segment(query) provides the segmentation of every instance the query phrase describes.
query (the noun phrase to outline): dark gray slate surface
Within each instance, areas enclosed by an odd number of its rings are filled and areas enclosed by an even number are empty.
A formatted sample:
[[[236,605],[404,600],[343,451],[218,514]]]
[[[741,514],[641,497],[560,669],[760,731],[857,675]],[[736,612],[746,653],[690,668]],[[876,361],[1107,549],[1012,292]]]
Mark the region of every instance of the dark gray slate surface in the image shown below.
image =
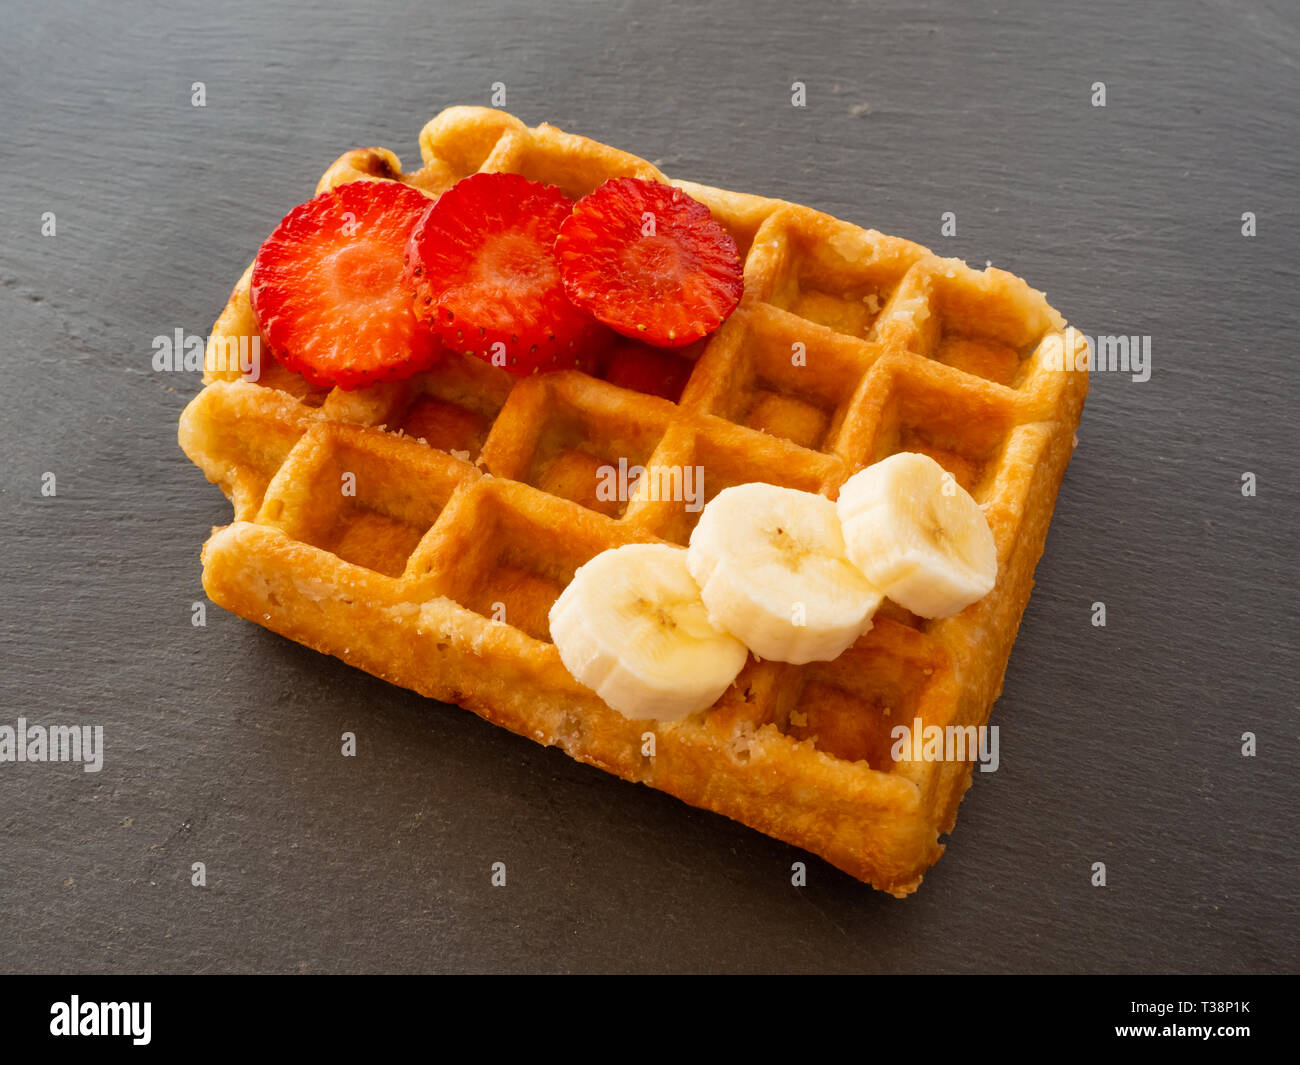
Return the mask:
[[[676,4],[277,6],[203,1],[164,5],[5,5],[0,40],[1,308],[0,719],[103,724],[108,757],[98,776],[66,766],[0,764],[0,969],[28,971],[636,970],[1291,971],[1297,966],[1295,463],[1299,14],[1292,3],[1022,4]],[[175,447],[175,420],[199,381],[150,370],[151,338],[180,328],[204,334],[262,237],[343,149],[381,143],[413,162],[421,123],[449,103],[486,103],[491,82],[507,83],[509,110],[628,148],[682,177],[791,199],[1027,277],[1086,332],[1152,335],[1154,372],[1147,383],[1098,374],[995,721],[1002,729],[1002,769],[976,780],[946,854],[915,897],[899,903],[812,859],[806,890],[787,882],[796,850],[375,680],[212,608],[206,630],[190,626],[201,541],[230,509]],[[339,758],[342,731],[359,733],[360,757]],[[509,887],[489,888],[491,862],[508,863]],[[807,109],[789,106],[794,79],[808,83]],[[208,888],[189,886],[193,861],[207,863]],[[957,213],[958,236],[939,236],[942,212]],[[1258,474],[1258,497],[1242,498],[1242,471]],[[40,497],[43,472],[57,473],[57,498]],[[1240,756],[1244,731],[1258,734],[1258,757]],[[1107,863],[1108,887],[1089,885],[1094,861]],[[207,107],[190,106],[192,82],[207,83]],[[1093,82],[1106,82],[1107,108],[1090,106]],[[1107,603],[1107,628],[1088,623],[1096,600]],[[1244,211],[1257,214],[1258,236],[1241,236]],[[45,211],[57,215],[57,237],[40,235]]]

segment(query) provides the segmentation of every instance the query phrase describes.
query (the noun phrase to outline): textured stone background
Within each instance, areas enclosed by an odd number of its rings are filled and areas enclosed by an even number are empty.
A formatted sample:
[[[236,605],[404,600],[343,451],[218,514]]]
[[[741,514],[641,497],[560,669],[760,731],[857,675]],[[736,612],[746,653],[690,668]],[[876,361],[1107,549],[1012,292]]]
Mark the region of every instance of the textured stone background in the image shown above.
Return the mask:
[[[640,970],[1239,971],[1293,969],[1297,952],[1295,410],[1299,14],[1290,3],[861,3],[606,3],[280,6],[262,2],[84,5],[56,0],[6,11],[0,45],[0,316],[1,719],[103,724],[109,749],[98,776],[69,766],[0,764],[0,969],[26,971]],[[906,902],[875,893],[813,858],[806,890],[788,885],[792,848],[380,682],[212,608],[205,630],[190,626],[201,542],[230,509],[175,446],[175,421],[199,380],[150,369],[154,335],[206,331],[259,242],[342,150],[380,143],[413,163],[420,125],[449,103],[486,103],[493,81],[507,84],[509,110],[633,150],[676,176],[790,199],[1029,278],[1086,333],[1152,335],[1151,380],[1098,374],[994,722],[1001,727],[1002,769],[976,779],[944,858]],[[360,757],[338,757],[341,731],[359,733]],[[488,866],[508,862],[509,887],[489,888]],[[807,82],[808,107],[790,107],[791,81]],[[188,884],[196,860],[208,865],[207,890]],[[1258,734],[1258,757],[1240,756],[1242,732]],[[43,472],[58,474],[57,498],[39,495]],[[1088,881],[1093,861],[1109,869],[1104,891]],[[1258,496],[1242,498],[1242,472],[1258,475]],[[191,107],[192,82],[206,82],[207,107]],[[1107,628],[1088,621],[1096,600],[1107,603]],[[943,211],[958,216],[956,237],[939,234]],[[1241,236],[1244,211],[1256,212],[1258,236]],[[1095,81],[1106,82],[1107,107],[1090,106]],[[45,211],[57,215],[57,237],[40,235]]]

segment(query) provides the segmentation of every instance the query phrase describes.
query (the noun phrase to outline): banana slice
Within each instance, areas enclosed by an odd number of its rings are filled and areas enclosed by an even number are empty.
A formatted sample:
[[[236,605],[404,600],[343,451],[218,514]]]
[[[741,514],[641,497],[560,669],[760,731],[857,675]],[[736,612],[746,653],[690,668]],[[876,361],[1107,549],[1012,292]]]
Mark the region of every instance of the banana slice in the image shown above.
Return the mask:
[[[696,584],[687,569],[685,549],[667,545],[633,544],[602,552],[580,568],[549,611],[550,635],[566,668],[581,683],[593,689],[611,707],[631,719],[677,720],[712,705],[731,683],[747,660],[747,650],[739,641],[710,624]]]
[[[855,474],[841,487],[837,507],[849,559],[888,597],[915,614],[928,618],[950,617],[984,596],[995,586],[997,575],[996,545],[982,509],[939,464],[925,454],[898,453]]]
[[[883,595],[848,561],[834,503],[819,495],[756,482],[724,489],[706,506],[691,537],[686,563],[699,586],[711,623],[743,641],[759,657],[793,663],[833,660],[869,628]]]

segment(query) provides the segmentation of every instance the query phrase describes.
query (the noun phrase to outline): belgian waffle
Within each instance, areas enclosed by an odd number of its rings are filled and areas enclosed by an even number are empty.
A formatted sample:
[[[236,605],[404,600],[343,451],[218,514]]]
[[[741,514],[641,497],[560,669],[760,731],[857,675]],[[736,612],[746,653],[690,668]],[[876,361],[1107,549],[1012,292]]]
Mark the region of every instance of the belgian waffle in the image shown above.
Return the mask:
[[[972,762],[892,760],[890,730],[896,724],[977,726],[987,722],[1028,597],[1086,393],[1088,374],[1058,371],[1070,332],[1039,291],[997,268],[978,271],[912,244],[782,201],[674,180],[736,238],[744,264],[744,300],[719,330],[680,354],[691,366],[679,403],[633,392],[577,370],[519,379],[481,361],[455,355],[415,378],[352,392],[316,388],[268,360],[258,383],[241,380],[237,369],[211,371],[180,420],[180,446],[234,502],[234,523],[214,530],[203,551],[203,585],[213,601],[256,623],[426,696],[462,705],[484,718],[631,781],[639,781],[816,853],[861,880],[899,896],[911,893],[940,852],[972,773]],[[954,618],[926,622],[887,602],[869,633],[835,661],[801,666],[752,659],[714,708],[675,724],[626,720],[568,674],[548,636],[547,611],[577,567],[606,548],[640,540],[685,544],[699,513],[641,480],[627,502],[599,499],[596,474],[601,466],[703,467],[705,500],[729,485],[760,480],[830,496],[857,469],[905,449],[932,455],[983,506],[997,544],[999,572],[995,591]],[[546,125],[529,128],[504,111],[456,106],[433,118],[419,137],[424,166],[406,173],[394,153],[377,148],[347,152],[322,176],[318,192],[355,180],[402,181],[433,196],[475,171],[512,171],[580,197],[611,176],[670,180],[642,159]],[[211,345],[258,335],[245,272],[214,328]],[[355,495],[340,490],[343,475],[353,474]],[[645,733],[654,733],[654,755],[644,756]]]

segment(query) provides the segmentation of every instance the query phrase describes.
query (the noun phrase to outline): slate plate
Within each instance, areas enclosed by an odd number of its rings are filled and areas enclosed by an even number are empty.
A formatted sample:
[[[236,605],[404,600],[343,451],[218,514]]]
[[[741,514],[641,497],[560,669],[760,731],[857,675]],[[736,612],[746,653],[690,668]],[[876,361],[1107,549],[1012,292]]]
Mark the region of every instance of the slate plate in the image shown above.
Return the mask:
[[[0,969],[26,971],[572,970],[1245,971],[1296,967],[1295,458],[1299,15],[1289,4],[960,4],[604,4],[279,7],[261,2],[100,7],[57,1],[8,11],[0,53],[2,395],[0,722],[95,723],[106,731],[104,768],[0,763]],[[791,199],[1027,277],[1087,333],[1151,336],[1151,379],[1098,373],[999,706],[1002,768],[975,781],[946,854],[914,898],[896,902],[811,859],[806,889],[788,883],[796,850],[647,789],[633,787],[294,645],[212,607],[194,628],[201,540],[230,510],[175,446],[175,420],[199,381],[150,368],[155,336],[206,332],[259,241],[343,149],[380,143],[414,162],[419,126],[448,103],[488,103],[493,82],[505,83],[509,110],[625,147],[686,178]],[[359,757],[338,756],[344,730],[358,733]],[[495,861],[507,863],[507,887],[489,886]],[[792,82],[806,83],[807,107],[791,107]],[[1092,863],[1105,862],[1107,886],[1091,886]],[[1093,603],[1106,603],[1106,627],[1091,625]],[[1242,496],[1242,473],[1256,474],[1257,495]]]

